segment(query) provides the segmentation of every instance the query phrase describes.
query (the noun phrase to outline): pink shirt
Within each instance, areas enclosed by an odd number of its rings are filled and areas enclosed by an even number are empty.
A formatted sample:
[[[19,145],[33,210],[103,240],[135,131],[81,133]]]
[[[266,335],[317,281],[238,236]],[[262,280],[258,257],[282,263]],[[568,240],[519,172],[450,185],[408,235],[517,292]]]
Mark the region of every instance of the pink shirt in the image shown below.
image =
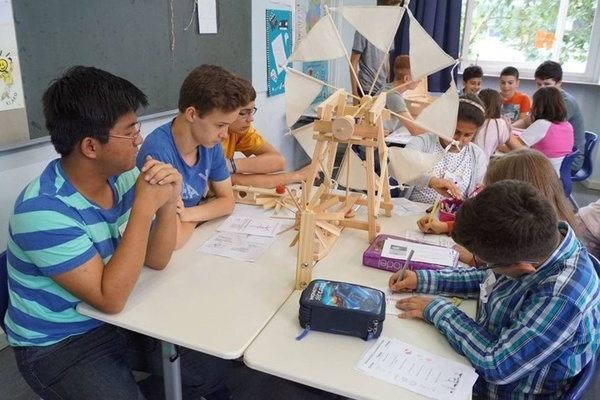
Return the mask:
[[[573,129],[570,123],[566,121],[558,123],[553,123],[547,120],[536,120],[523,132],[520,138],[526,145],[539,151],[546,155],[551,161],[558,173],[560,170],[560,164],[565,156],[573,151],[574,141],[574,136]]]

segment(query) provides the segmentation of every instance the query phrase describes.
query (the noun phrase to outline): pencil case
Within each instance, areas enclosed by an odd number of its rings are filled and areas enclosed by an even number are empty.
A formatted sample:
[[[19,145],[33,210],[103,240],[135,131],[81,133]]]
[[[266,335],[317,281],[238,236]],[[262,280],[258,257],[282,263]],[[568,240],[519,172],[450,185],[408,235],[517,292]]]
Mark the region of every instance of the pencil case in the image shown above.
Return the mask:
[[[299,322],[304,331],[298,338],[299,340],[312,330],[358,337],[367,340],[379,337],[382,331],[385,317],[385,296],[382,291],[372,288],[355,284],[319,279],[310,282],[300,295]]]
[[[383,257],[381,255],[385,240],[389,238],[392,239],[398,239],[406,242],[419,243],[418,241],[413,240],[391,235],[383,234],[379,234],[364,252],[362,260],[363,265],[384,270],[393,272],[397,271],[403,267],[405,260]],[[407,269],[412,270],[418,270],[422,269],[429,270],[435,270],[458,266],[459,256],[458,251],[451,249],[447,249],[451,262],[447,265],[443,265],[412,259],[408,264]],[[442,247],[430,244],[436,248]]]

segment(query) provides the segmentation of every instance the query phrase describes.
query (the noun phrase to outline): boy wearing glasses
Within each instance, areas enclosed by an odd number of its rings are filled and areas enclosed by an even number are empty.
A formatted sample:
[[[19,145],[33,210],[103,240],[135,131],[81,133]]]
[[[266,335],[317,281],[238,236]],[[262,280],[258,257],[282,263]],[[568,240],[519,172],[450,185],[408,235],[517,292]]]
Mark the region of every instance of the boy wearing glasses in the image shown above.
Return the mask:
[[[256,92],[251,83],[242,77],[236,76],[242,88],[242,95],[245,100],[237,119],[229,125],[227,136],[221,142],[229,171],[231,175],[232,184],[236,184],[264,188],[274,188],[280,185],[300,182],[307,179],[309,166],[296,171],[282,173],[286,166],[285,157],[267,141],[252,125],[257,108],[255,103],[256,97]],[[242,152],[245,158],[234,158],[234,152]]]
[[[18,197],[10,223],[7,255],[10,299],[5,319],[7,337],[14,351],[18,367],[25,380],[40,397],[47,399],[140,399],[149,393],[150,387],[160,377],[152,376],[141,382],[135,382],[132,370],[154,373],[162,370],[160,341],[79,314],[75,307],[82,301],[105,313],[117,313],[122,310],[144,266],[161,271],[167,265],[175,245],[177,199],[181,188],[181,175],[171,166],[150,158],[145,159],[139,171],[135,166],[137,147],[141,142],[136,112],[139,107],[148,105],[146,96],[129,81],[92,67],[77,66],[70,69],[50,85],[42,99],[46,125],[53,145],[61,157],[51,162],[36,180],[30,183]],[[182,348],[184,385],[199,397],[221,390],[230,365],[214,358]],[[188,368],[204,372],[190,376]]]
[[[472,252],[477,262],[475,268],[435,271],[407,271],[402,280],[395,284],[396,273],[389,279],[390,288],[395,291],[411,291],[480,298],[475,321],[445,299],[414,296],[397,302],[396,307],[404,311],[400,316],[406,318],[421,318],[434,324],[456,351],[468,358],[480,376],[474,387],[474,399],[562,399],[572,380],[597,353],[600,339],[600,289],[598,276],[585,250],[567,223],[557,220],[553,208],[543,194],[528,183],[507,179],[488,186],[475,197],[465,201],[458,212],[452,236],[455,241]]]
[[[147,136],[137,156],[138,166],[143,164],[147,156],[172,164],[182,175],[183,181],[180,200],[177,207],[179,218],[177,233],[176,248],[183,246],[200,223],[230,214],[235,204],[230,176],[221,145],[221,140],[227,136],[227,130],[230,124],[237,120],[241,107],[247,103],[242,94],[242,88],[236,76],[220,67],[213,65],[203,65],[194,69],[185,79],[180,90],[178,107],[179,111],[173,120],[159,127]],[[215,196],[206,202],[209,187],[209,183]]]

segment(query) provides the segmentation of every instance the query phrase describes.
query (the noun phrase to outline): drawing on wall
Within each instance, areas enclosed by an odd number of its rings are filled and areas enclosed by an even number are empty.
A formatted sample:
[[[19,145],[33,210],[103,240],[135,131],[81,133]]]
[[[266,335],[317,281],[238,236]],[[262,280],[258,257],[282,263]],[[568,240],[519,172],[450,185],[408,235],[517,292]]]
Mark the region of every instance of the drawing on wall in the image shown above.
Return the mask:
[[[286,72],[284,68],[287,64],[287,59],[291,53],[293,36],[292,38],[291,22],[292,16],[290,11],[267,9],[266,15],[267,75],[267,92],[268,96],[273,96],[279,94],[284,93],[285,89],[284,85]]]
[[[24,108],[24,99],[17,49],[16,33],[14,27],[12,8],[11,1],[4,0],[0,2],[0,111],[4,111],[21,108]]]

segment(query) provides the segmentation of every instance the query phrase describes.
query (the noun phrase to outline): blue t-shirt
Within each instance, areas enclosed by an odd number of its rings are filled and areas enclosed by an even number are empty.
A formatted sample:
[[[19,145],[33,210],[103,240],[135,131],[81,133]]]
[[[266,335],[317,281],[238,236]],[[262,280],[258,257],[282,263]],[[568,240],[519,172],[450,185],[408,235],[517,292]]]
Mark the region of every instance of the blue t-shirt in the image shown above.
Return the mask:
[[[183,178],[181,195],[185,206],[189,207],[198,205],[208,192],[208,181],[219,182],[230,177],[221,145],[217,145],[211,148],[198,146],[198,159],[195,165],[189,166],[185,161],[176,147],[171,127],[171,121],[157,128],[145,138],[137,156],[137,164],[140,169],[143,165],[147,155],[163,162],[169,163],[181,173]]]
[[[80,194],[67,178],[58,159],[54,160],[46,168],[41,175],[24,189],[17,199],[9,224],[8,250],[7,254],[10,302],[5,320],[9,343],[14,346],[46,346],[60,341],[70,336],[82,334],[102,324],[102,322],[78,313],[75,308],[80,300],[55,282],[51,277],[77,268],[98,254],[105,263],[109,261],[121,239],[121,233],[129,218],[134,197],[135,183],[140,171],[136,168],[109,179],[114,201],[111,209],[103,209]]]

